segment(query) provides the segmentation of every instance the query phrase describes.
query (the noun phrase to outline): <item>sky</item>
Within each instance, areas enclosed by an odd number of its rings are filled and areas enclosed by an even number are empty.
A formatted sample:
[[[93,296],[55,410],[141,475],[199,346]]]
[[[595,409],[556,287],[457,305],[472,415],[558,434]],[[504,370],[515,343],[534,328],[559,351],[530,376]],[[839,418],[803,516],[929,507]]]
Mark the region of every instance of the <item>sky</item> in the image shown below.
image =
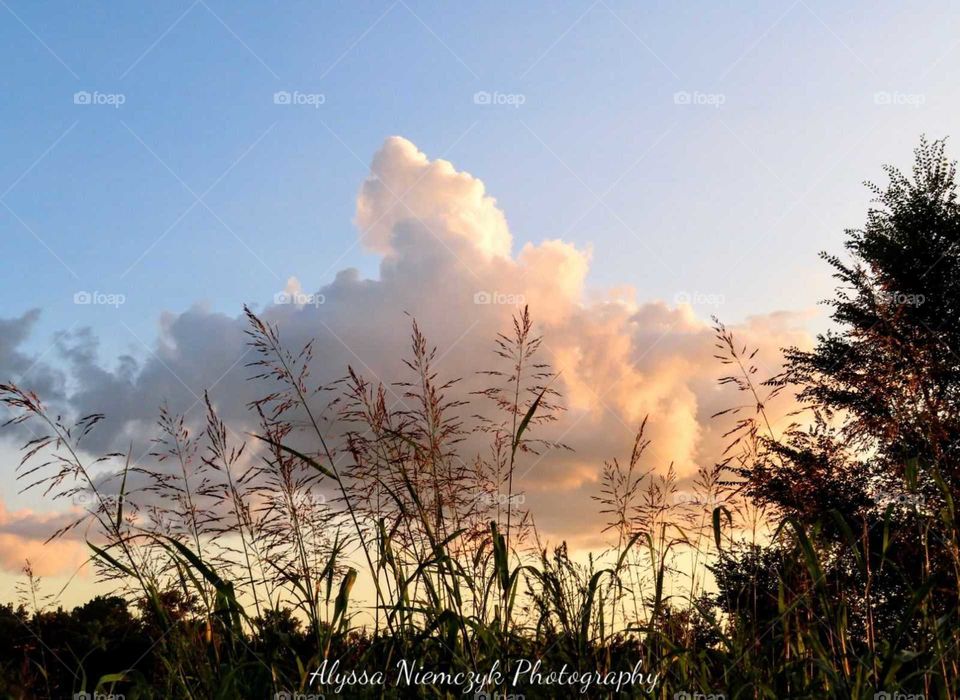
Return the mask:
[[[907,166],[920,135],[949,136],[960,101],[955,79],[960,57],[949,4],[837,3],[634,3],[618,2],[484,3],[166,2],[146,4],[0,1],[0,255],[5,269],[0,278],[0,372],[48,391],[67,413],[97,410],[119,414],[98,446],[145,439],[158,402],[168,397],[185,412],[210,385],[237,403],[247,395],[233,376],[245,356],[239,311],[244,303],[287,325],[295,339],[326,331],[330,365],[353,363],[379,377],[400,368],[384,348],[405,342],[407,310],[425,320],[441,347],[452,347],[450,371],[472,367],[469,354],[509,319],[509,303],[475,307],[476,293],[523,296],[543,323],[552,360],[563,368],[571,412],[569,434],[586,445],[550,478],[586,499],[600,460],[628,442],[630,429],[648,412],[660,414],[658,461],[677,458],[687,475],[717,446],[720,432],[704,423],[718,399],[710,356],[709,317],[715,314],[763,346],[772,367],[783,344],[802,343],[827,324],[818,304],[833,284],[819,251],[841,252],[844,229],[862,225],[871,195],[862,182],[883,179],[882,163]],[[36,496],[16,495],[11,466],[1,478],[0,565],[10,570],[54,513]],[[546,510],[570,492],[549,493],[539,480]],[[276,304],[285,290],[307,304]],[[16,436],[0,445],[9,462]]]

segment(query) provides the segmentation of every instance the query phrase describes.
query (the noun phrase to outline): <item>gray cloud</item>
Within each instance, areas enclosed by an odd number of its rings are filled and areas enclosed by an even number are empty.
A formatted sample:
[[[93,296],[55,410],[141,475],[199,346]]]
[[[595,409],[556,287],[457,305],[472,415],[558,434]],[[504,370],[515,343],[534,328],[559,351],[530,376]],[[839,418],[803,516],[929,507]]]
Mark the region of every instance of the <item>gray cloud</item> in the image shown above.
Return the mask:
[[[529,490],[541,524],[556,535],[573,535],[592,525],[583,520],[594,511],[589,499],[604,460],[628,452],[635,427],[649,414],[650,466],[664,467],[672,461],[683,476],[718,457],[726,425],[713,424],[708,417],[733,399],[715,385],[721,369],[713,359],[713,331],[686,306],[654,301],[639,303],[622,290],[585,302],[589,254],[557,239],[527,245],[513,255],[506,219],[480,181],[443,161],[431,161],[406,140],[393,136],[374,158],[370,177],[359,189],[356,220],[364,246],[382,255],[379,279],[362,279],[354,269],[343,270],[312,295],[304,295],[296,279],[287,286],[287,303],[273,303],[260,311],[264,320],[277,325],[290,350],[315,339],[312,379],[317,385],[342,377],[348,365],[375,381],[393,382],[404,376],[403,356],[410,331],[410,316],[416,317],[441,356],[438,368],[443,376],[464,377],[463,394],[483,384],[476,371],[493,366],[495,334],[508,331],[518,303],[528,303],[544,339],[543,358],[563,373],[558,384],[569,410],[542,436],[562,440],[576,450],[524,461],[520,486]],[[253,426],[246,405],[266,389],[248,381],[250,355],[243,314],[230,316],[195,307],[180,314],[165,314],[153,353],[138,361],[125,356],[112,371],[99,365],[96,339],[87,330],[59,337],[57,347],[63,370],[44,363],[37,365],[20,349],[36,319],[36,311],[0,324],[0,377],[16,378],[30,370],[23,383],[75,415],[103,412],[108,417],[86,445],[92,451],[124,449],[130,442],[143,449],[153,435],[160,401],[198,421],[202,416],[201,393],[209,388],[224,420],[239,434]],[[752,318],[736,329],[744,343],[761,348],[757,361],[774,371],[781,346],[807,343],[803,316],[781,312]],[[64,371],[70,375],[70,393],[65,391]],[[562,514],[578,513],[577,523]],[[464,408],[467,416],[483,406]]]

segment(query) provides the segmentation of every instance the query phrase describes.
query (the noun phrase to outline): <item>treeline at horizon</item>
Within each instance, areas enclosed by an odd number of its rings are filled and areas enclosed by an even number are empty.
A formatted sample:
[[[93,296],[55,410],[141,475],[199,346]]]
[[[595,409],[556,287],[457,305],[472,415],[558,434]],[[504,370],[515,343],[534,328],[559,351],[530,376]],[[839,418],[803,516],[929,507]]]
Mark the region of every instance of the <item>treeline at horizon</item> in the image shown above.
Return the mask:
[[[564,405],[555,371],[544,361],[531,310],[518,311],[510,332],[492,339],[497,365],[476,368],[487,388],[467,394],[433,368],[437,353],[414,321],[397,403],[388,399],[388,388],[349,368],[343,380],[320,388],[311,380],[312,346],[287,348],[280,329],[247,310],[251,377],[264,394],[247,407],[260,427],[253,435],[230,432],[207,397],[205,426],[194,433],[182,417],[160,408],[155,448],[144,465],[124,453],[87,458],[82,442],[104,416],[67,421],[49,410],[42,398],[14,384],[0,384],[0,400],[29,435],[16,473],[23,486],[87,505],[85,514],[50,537],[85,535],[102,595],[68,611],[56,605],[27,564],[18,601],[0,605],[0,694],[9,698],[70,697],[87,691],[136,698],[286,698],[298,693],[355,697],[461,697],[465,688],[337,683],[317,668],[391,674],[399,662],[450,676],[489,675],[473,692],[535,698],[574,693],[585,697],[874,698],[883,693],[955,699],[960,691],[960,383],[960,220],[956,167],[941,141],[923,140],[910,173],[888,167],[862,229],[845,231],[842,251],[822,254],[838,283],[829,303],[833,325],[810,349],[784,348],[781,373],[761,378],[753,355],[719,320],[715,326],[718,381],[730,391],[730,408],[713,417],[727,429],[728,447],[718,462],[699,468],[691,492],[680,492],[677,474],[646,464],[645,420],[623,454],[601,465],[596,501],[609,549],[576,559],[565,545],[544,546],[515,480],[532,461],[569,448],[545,437]],[[547,671],[572,669],[596,679],[642,670],[656,681],[621,688],[549,686],[487,673],[529,662]],[[771,401],[780,395],[799,406],[790,416],[769,416]],[[360,601],[355,589],[371,590],[369,602]]]

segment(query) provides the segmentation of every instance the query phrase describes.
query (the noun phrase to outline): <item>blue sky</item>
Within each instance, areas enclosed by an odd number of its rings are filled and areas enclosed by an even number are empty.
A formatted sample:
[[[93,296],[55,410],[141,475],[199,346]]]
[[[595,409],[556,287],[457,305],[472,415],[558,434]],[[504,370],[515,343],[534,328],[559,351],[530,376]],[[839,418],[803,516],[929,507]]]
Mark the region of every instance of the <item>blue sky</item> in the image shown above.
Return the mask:
[[[243,302],[266,303],[291,274],[316,289],[345,266],[376,277],[379,259],[357,246],[353,220],[356,194],[372,155],[389,134],[403,134],[432,158],[443,157],[483,180],[508,217],[516,244],[558,237],[592,248],[591,286],[634,285],[640,298],[672,299],[679,290],[723,296],[724,305],[697,309],[733,319],[773,309],[809,307],[828,292],[831,282],[815,255],[822,248],[838,250],[841,230],[861,223],[868,196],[860,181],[878,177],[884,160],[907,164],[918,135],[945,136],[953,126],[958,93],[953,80],[959,60],[946,5],[917,8],[871,3],[628,3],[612,1],[557,3],[239,3],[208,0],[142,4],[3,1],[0,47],[6,67],[1,76],[0,249],[7,270],[0,280],[5,317],[39,306],[44,314],[33,343],[43,346],[55,330],[88,324],[99,334],[106,359],[153,341],[162,310],[181,311],[198,302],[234,314]],[[76,290],[124,294],[126,302],[120,309],[72,304]],[[273,104],[274,91],[324,95],[321,106]],[[121,106],[73,104],[76,91],[124,96]],[[523,105],[477,105],[476,91],[522,96]],[[705,104],[676,104],[675,92],[686,91]],[[893,104],[877,104],[876,92],[889,93]]]
[[[0,239],[7,272],[0,281],[7,316],[38,306],[45,312],[38,339],[78,322],[99,331],[107,355],[137,347],[153,338],[161,310],[181,310],[198,301],[231,313],[243,302],[267,302],[290,274],[316,289],[344,266],[375,277],[379,260],[354,245],[353,207],[369,158],[388,134],[407,136],[431,157],[444,157],[482,179],[505,211],[517,243],[559,237],[593,249],[592,285],[634,285],[642,298],[672,298],[679,289],[724,296],[723,315],[809,306],[830,288],[816,251],[837,246],[842,227],[859,225],[868,195],[859,182],[877,175],[882,161],[906,162],[919,134],[946,135],[957,104],[951,78],[960,59],[940,10],[825,3],[481,3],[229,3],[212,0],[138,4],[5,1],[0,37],[6,69],[0,79],[2,133]],[[125,294],[123,309],[80,308],[71,302],[77,289]],[[323,95],[323,105],[275,105],[271,97],[278,89]],[[72,94],[80,90],[123,95],[123,105],[75,105]],[[478,90],[523,96],[523,105],[476,105],[472,95]],[[676,91],[722,96],[720,105],[675,104]],[[902,104],[875,104],[878,90],[900,95]]]
[[[378,279],[381,257],[360,245],[353,218],[372,159],[392,134],[414,143],[393,141],[379,173],[398,187],[422,177],[434,190],[418,194],[417,213],[440,222],[440,242],[391,220],[388,236],[399,260],[379,286],[345,278],[322,308],[272,308],[272,318],[305,336],[326,328],[316,353],[328,374],[358,362],[375,374],[395,369],[395,346],[409,332],[399,306],[415,303],[444,349],[444,371],[466,375],[510,311],[470,302],[480,280],[496,293],[518,288],[545,303],[550,346],[562,363],[571,412],[577,455],[551,465],[540,512],[559,514],[559,525],[589,518],[596,467],[628,443],[638,418],[649,412],[659,462],[701,463],[719,443],[724,429],[708,420],[721,405],[706,318],[715,313],[729,323],[779,311],[805,312],[831,293],[832,279],[818,252],[841,250],[844,228],[862,225],[870,197],[863,180],[882,180],[883,162],[908,166],[920,135],[947,136],[957,127],[959,50],[952,7],[929,2],[921,8],[881,3],[630,3],[613,0],[539,3],[341,2],[237,2],[79,3],[0,0],[0,260],[0,322],[39,308],[41,317],[26,343],[0,337],[0,374],[30,367],[37,381],[64,362],[50,343],[58,331],[88,329],[101,345],[98,361],[74,353],[68,408],[120,416],[112,435],[149,444],[156,406],[166,397],[196,422],[201,390],[213,386],[227,408],[245,405],[243,324],[207,312],[237,315],[244,303],[265,307],[294,275],[307,292],[325,287],[346,267]],[[418,160],[417,148],[481,179],[508,221],[515,255],[526,244],[561,238],[575,248],[548,244],[514,260],[494,262],[461,229],[502,232],[492,207],[458,188],[463,178]],[[0,504],[0,530],[25,532],[35,545],[49,534],[48,503],[34,493],[15,497],[11,467]],[[768,316],[745,328],[774,367],[780,349],[800,336]],[[587,305],[594,294],[624,286],[635,287],[638,306],[618,311]],[[451,246],[476,258],[473,279],[445,257]],[[0,582],[19,565],[17,548],[0,549]],[[377,221],[392,210],[368,182],[367,200]],[[577,251],[592,251],[581,307]],[[691,300],[699,320],[653,303]],[[76,304],[74,295],[93,292],[125,303]],[[138,358],[137,371],[116,359],[127,352]],[[807,319],[807,330],[826,327],[823,315]],[[9,464],[14,442],[2,441],[0,453]],[[277,92],[300,104],[277,104]],[[167,346],[156,345],[164,322]]]

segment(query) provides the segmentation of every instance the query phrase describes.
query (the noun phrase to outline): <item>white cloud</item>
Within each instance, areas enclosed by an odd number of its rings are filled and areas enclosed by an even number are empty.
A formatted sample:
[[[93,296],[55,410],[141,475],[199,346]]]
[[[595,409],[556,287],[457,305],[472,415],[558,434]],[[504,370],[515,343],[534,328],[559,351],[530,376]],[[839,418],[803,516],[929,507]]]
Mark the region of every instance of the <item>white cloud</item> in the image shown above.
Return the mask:
[[[464,392],[479,385],[475,372],[494,364],[493,342],[497,333],[508,331],[518,303],[528,303],[544,342],[544,358],[562,373],[558,384],[569,410],[548,431],[576,451],[525,459],[519,486],[527,489],[539,525],[557,536],[572,536],[592,526],[583,514],[575,521],[563,514],[595,512],[589,499],[603,461],[628,452],[635,427],[649,413],[647,465],[665,468],[672,461],[682,476],[719,457],[725,426],[710,421],[710,415],[737,398],[715,384],[723,370],[714,359],[712,329],[687,306],[654,301],[638,304],[627,286],[586,297],[590,253],[558,239],[526,245],[514,256],[506,218],[478,179],[441,160],[431,161],[406,139],[391,136],[373,158],[370,175],[360,186],[355,220],[364,245],[382,255],[379,279],[361,279],[355,270],[345,269],[316,293],[323,304],[272,304],[261,311],[264,319],[276,324],[291,350],[315,337],[312,381],[320,384],[343,376],[348,364],[371,379],[392,382],[403,376],[410,313],[443,355],[437,370],[445,377],[465,376]],[[62,342],[61,351],[71,364],[74,391],[67,401],[76,413],[104,412],[109,419],[98,432],[99,447],[112,448],[137,436],[147,440],[161,399],[199,419],[202,409],[197,400],[208,387],[228,423],[240,430],[250,418],[245,406],[263,390],[247,381],[245,320],[196,308],[163,317],[155,355],[136,366],[127,358],[118,370],[108,372],[94,364],[95,339],[81,335]],[[772,373],[777,367],[780,346],[808,343],[802,315],[782,312],[752,318],[736,329],[743,343],[761,348],[756,360]],[[302,295],[301,281],[291,276],[285,292]],[[465,409],[466,416],[482,408]]]
[[[475,253],[489,258],[495,256],[507,257],[510,253],[511,237],[504,214],[496,207],[496,201],[486,194],[483,183],[469,174],[456,171],[451,163],[440,159],[431,161],[408,140],[397,136],[388,138],[373,160],[370,175],[361,187],[357,204],[356,224],[360,230],[363,243],[371,250],[386,254],[398,252],[395,243],[405,224],[414,221],[434,232],[439,239],[461,238],[469,242]]]

